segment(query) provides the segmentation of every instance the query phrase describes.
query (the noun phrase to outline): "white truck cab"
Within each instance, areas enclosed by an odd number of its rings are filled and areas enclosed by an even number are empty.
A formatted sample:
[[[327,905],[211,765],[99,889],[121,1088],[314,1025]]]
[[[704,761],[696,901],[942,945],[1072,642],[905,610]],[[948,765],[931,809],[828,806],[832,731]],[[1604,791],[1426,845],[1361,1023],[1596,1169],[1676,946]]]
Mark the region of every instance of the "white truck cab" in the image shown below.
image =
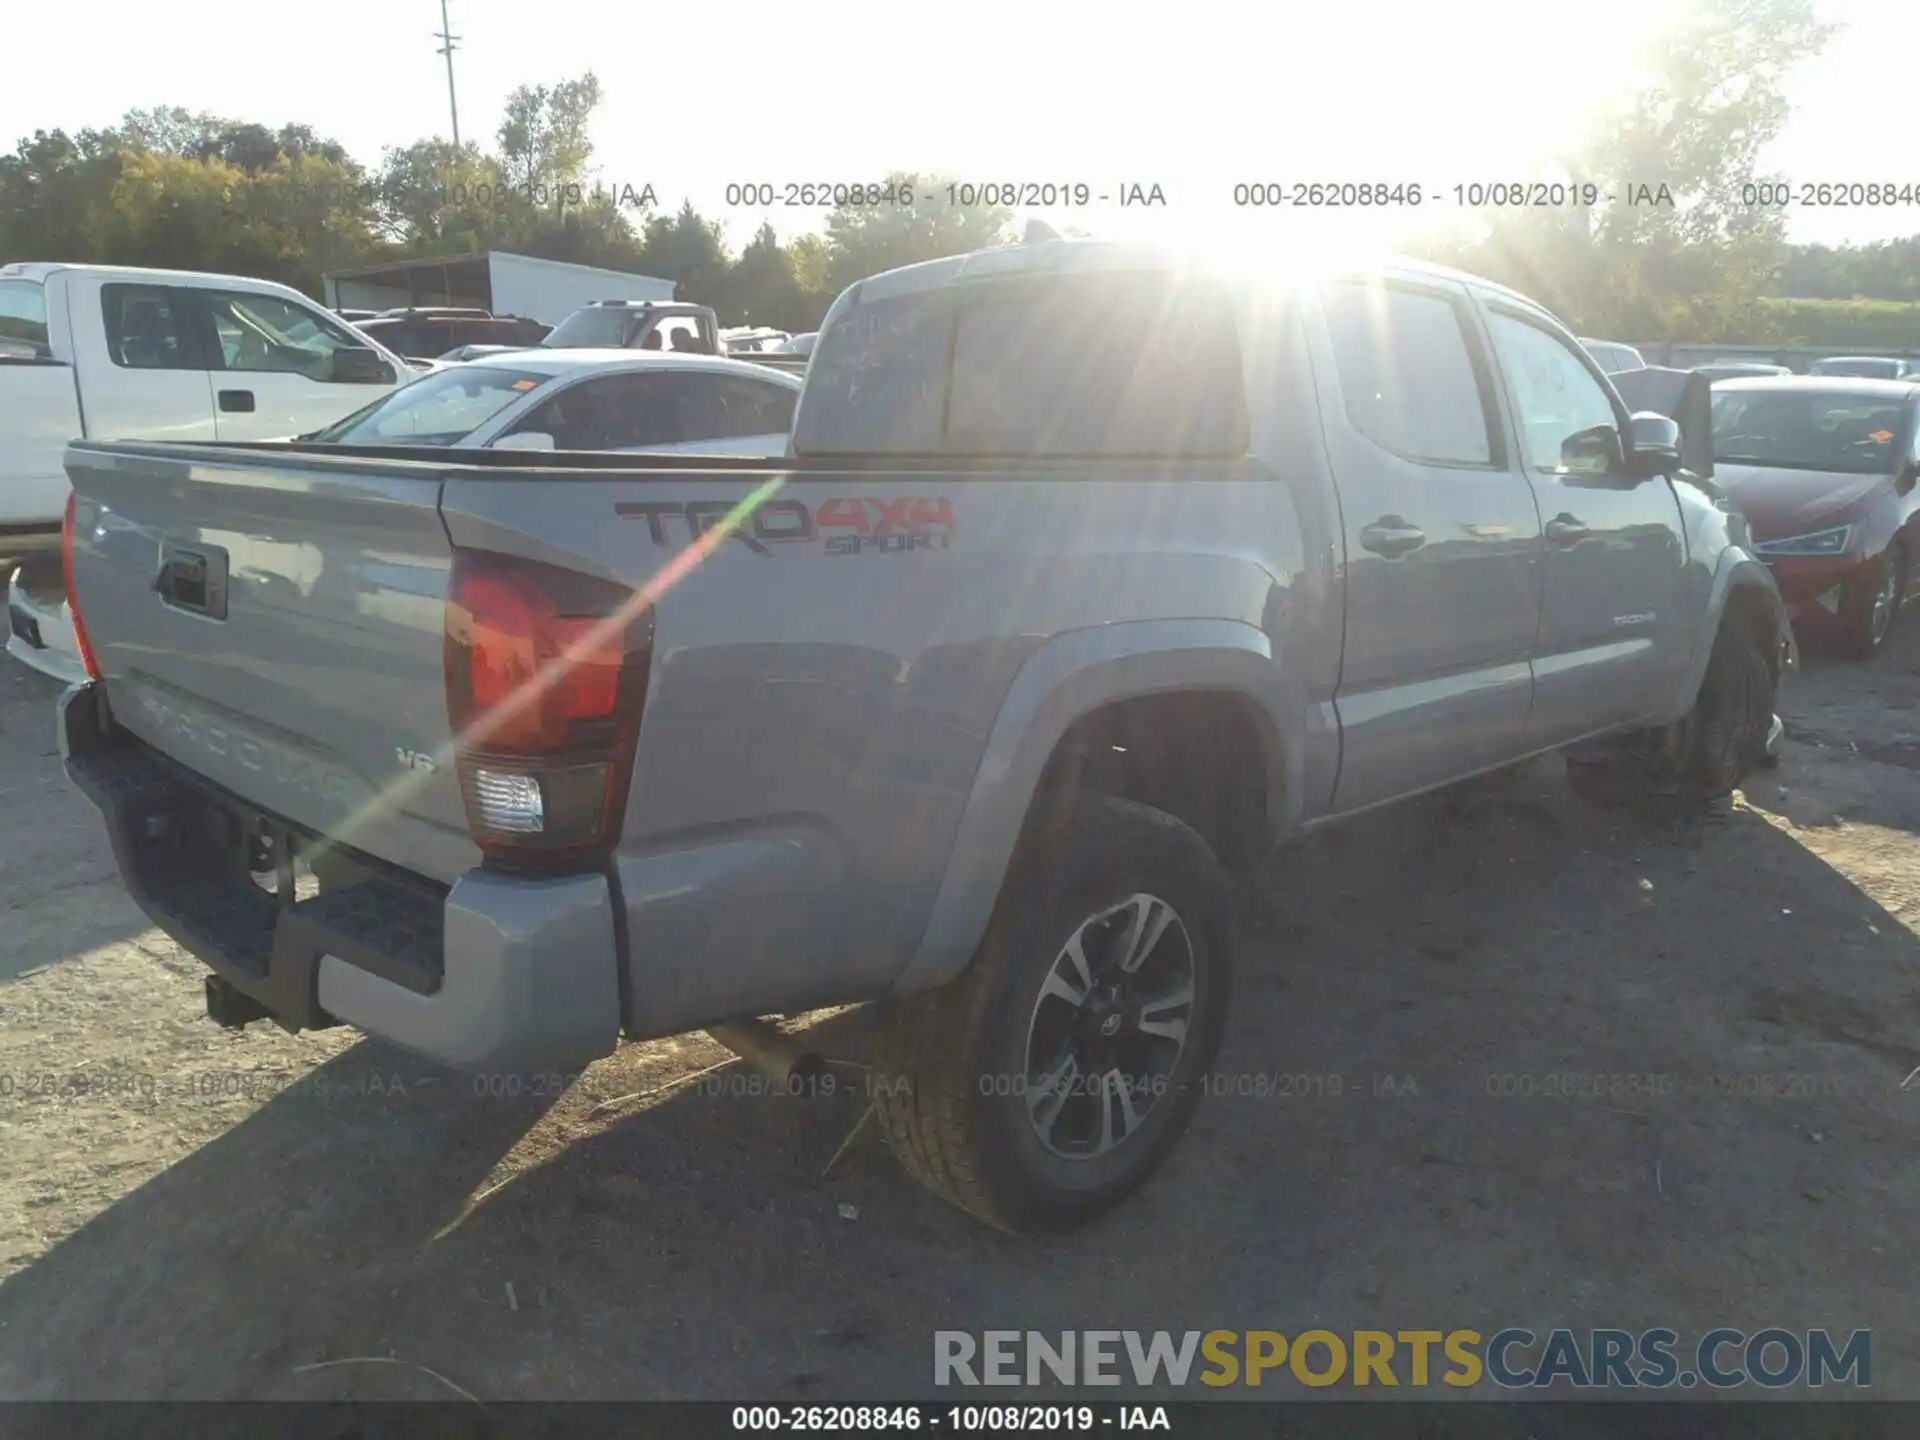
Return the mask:
[[[14,263],[0,266],[0,554],[56,542],[69,485],[62,464],[65,445],[73,438],[250,441],[290,437],[329,424],[415,376],[401,359],[298,291],[273,282],[227,275],[94,265]]]

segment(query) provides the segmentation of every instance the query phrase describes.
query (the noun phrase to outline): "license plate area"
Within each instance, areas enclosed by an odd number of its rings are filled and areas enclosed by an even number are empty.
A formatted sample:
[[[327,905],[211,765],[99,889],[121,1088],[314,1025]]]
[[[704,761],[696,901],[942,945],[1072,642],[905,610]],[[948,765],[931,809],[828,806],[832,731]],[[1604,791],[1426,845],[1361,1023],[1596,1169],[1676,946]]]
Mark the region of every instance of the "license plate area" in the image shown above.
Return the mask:
[[[231,807],[228,811],[229,822],[237,825],[242,835],[248,873],[254,885],[285,907],[318,895],[319,885],[303,853],[314,843],[310,837],[259,813]]]

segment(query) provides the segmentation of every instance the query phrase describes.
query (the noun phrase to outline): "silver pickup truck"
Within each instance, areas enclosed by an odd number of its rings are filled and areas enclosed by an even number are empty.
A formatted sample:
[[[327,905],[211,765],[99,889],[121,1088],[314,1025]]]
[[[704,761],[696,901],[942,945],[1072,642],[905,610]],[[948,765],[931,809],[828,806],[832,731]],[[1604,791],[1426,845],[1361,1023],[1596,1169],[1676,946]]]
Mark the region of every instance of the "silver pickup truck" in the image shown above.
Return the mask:
[[[1223,875],[1299,832],[1547,751],[1567,750],[1583,789],[1674,805],[1726,794],[1762,756],[1792,641],[1779,597],[1735,510],[1680,469],[1679,427],[1664,415],[1634,415],[1568,330],[1516,293],[1411,263],[1331,275],[1237,276],[1124,244],[1053,240],[918,265],[856,283],[832,306],[810,366],[785,460],[87,442],[69,449],[68,581],[89,675],[60,702],[66,772],[103,812],[126,884],[154,923],[208,963],[209,1012],[225,1024],[350,1025],[422,1054],[476,1069],[574,1071],[620,1043],[851,1001],[880,1001],[871,1092],[887,1138],[917,1177],[993,1224],[1027,1231],[1075,1223],[1138,1185],[1186,1127],[1227,1015],[1230,933]]]

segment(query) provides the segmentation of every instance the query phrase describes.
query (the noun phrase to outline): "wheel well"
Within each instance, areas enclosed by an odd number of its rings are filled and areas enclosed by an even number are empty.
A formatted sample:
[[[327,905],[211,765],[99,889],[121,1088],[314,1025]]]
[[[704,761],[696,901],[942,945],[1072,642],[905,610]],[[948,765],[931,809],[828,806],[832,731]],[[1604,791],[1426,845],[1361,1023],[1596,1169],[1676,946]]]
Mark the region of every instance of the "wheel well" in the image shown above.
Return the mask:
[[[1272,833],[1268,808],[1269,765],[1264,720],[1253,700],[1236,692],[1200,690],[1131,697],[1102,706],[1075,721],[1057,743],[1040,781],[1040,796],[1062,802],[1085,790],[1137,801],[1175,816],[1196,831],[1228,868],[1246,868],[1271,850]]]
[[[1775,680],[1779,680],[1782,657],[1779,651],[1774,613],[1763,591],[1758,586],[1743,584],[1734,588],[1728,597],[1721,623],[1722,627],[1733,625],[1745,626],[1766,657]]]

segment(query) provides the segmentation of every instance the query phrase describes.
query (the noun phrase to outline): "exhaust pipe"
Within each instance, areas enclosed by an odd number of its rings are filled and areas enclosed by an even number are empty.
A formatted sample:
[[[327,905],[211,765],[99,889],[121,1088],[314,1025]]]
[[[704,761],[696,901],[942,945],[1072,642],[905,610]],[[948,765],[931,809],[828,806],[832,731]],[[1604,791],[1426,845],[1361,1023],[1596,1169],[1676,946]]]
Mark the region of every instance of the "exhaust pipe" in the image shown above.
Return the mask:
[[[784,1089],[801,1093],[812,1093],[803,1083],[826,1073],[826,1058],[759,1019],[745,1019],[712,1026],[706,1030],[707,1035],[744,1060]]]

